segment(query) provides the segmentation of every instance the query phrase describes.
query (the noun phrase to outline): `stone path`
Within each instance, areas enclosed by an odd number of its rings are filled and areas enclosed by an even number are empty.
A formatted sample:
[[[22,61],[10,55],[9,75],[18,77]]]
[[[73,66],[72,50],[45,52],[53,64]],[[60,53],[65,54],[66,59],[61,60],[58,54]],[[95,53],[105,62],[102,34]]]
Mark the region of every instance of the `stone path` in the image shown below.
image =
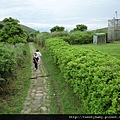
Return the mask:
[[[47,77],[44,77],[45,74],[43,68],[42,64],[41,64],[36,72],[35,70],[34,72],[34,64],[31,69],[32,69],[32,75],[30,81],[31,79],[31,82],[27,97],[25,102],[24,103],[24,108],[21,112],[21,114],[49,114],[50,112],[50,98],[49,83],[47,81]],[[30,48],[32,56],[34,54],[35,50],[35,49],[32,43],[29,43]],[[32,63],[32,59],[31,57],[31,61]]]

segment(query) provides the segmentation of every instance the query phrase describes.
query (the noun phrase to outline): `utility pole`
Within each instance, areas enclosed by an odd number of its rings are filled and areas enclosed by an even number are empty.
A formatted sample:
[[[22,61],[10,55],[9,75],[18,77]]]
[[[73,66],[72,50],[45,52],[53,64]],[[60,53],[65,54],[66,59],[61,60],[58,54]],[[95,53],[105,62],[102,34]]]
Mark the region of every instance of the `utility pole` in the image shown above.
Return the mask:
[[[117,20],[117,11],[115,11],[115,14]]]

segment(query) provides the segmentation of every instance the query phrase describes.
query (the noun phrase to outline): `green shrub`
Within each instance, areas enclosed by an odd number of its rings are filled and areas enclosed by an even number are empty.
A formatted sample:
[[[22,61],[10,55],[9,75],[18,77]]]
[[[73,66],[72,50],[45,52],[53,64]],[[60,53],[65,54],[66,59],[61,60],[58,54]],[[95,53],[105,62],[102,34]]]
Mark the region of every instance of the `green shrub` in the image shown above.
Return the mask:
[[[16,35],[13,37],[8,38],[7,42],[10,43],[16,44],[17,43],[27,43],[27,40],[26,42],[25,38],[20,37],[17,35]]]
[[[60,31],[58,32],[53,32],[51,33],[51,37],[60,37],[65,36],[69,36],[69,33],[66,31]]]
[[[8,78],[10,81],[10,77],[13,76],[14,72],[15,72],[16,68],[22,66],[24,58],[23,52],[24,50],[24,44],[21,43],[13,45],[12,44],[4,43],[0,43],[0,57],[1,55],[0,64],[0,81],[1,79],[0,85],[1,87],[4,83],[5,85],[7,80],[8,82]]]
[[[76,32],[71,32],[70,35],[70,39],[69,43],[72,44],[85,44],[92,43],[93,38],[93,34],[89,33],[91,32],[86,32],[74,31]]]
[[[41,32],[43,33],[38,33],[35,38],[35,42],[42,47],[46,46],[45,45],[45,40],[51,37],[50,33],[46,32]]]
[[[63,75],[66,82],[70,84],[73,88],[74,93],[81,99],[86,109],[86,113],[91,114],[116,114],[120,113],[120,97],[119,99],[120,93],[120,61],[117,59],[101,52],[93,50],[88,50],[81,48],[73,47],[61,39],[59,38],[53,38],[55,39],[50,39],[46,40],[46,46],[52,56],[55,63],[59,68]]]

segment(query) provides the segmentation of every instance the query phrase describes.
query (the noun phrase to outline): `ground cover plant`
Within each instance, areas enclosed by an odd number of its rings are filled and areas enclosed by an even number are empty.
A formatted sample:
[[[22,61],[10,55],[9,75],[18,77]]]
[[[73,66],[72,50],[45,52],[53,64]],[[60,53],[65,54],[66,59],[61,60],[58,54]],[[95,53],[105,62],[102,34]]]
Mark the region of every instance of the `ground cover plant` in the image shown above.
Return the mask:
[[[84,106],[87,112],[85,113],[100,114],[116,114],[120,113],[120,101],[119,97],[120,93],[119,94],[120,88],[120,80],[119,82],[120,76],[120,61],[116,58],[104,53],[91,49],[87,49],[75,47],[70,46],[70,45],[62,40],[62,39],[55,38],[53,39],[48,39],[46,42],[46,46],[52,56],[55,63],[59,68],[64,77],[65,81],[70,84],[73,88],[74,93],[78,96],[83,103]]]

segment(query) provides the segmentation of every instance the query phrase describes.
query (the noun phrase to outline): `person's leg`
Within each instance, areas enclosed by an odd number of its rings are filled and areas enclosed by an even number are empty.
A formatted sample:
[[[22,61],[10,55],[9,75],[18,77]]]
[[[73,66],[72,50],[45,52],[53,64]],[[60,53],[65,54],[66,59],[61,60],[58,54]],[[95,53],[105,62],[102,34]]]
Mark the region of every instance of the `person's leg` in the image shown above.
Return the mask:
[[[37,63],[35,63],[35,68],[37,71]]]

